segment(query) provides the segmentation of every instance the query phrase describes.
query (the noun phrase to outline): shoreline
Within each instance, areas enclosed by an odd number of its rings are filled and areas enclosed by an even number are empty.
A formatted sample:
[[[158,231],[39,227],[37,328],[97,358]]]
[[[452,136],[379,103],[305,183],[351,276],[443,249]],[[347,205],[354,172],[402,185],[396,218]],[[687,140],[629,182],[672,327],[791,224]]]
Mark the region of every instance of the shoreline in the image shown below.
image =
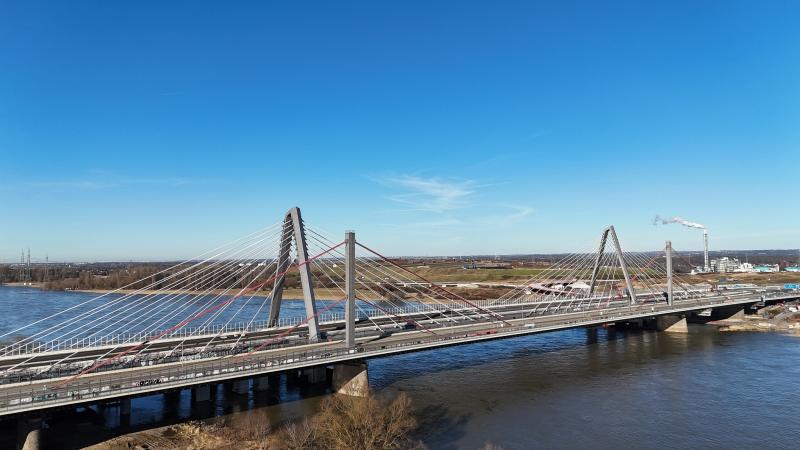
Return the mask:
[[[128,295],[132,294],[141,295],[152,295],[159,294],[163,295],[182,296],[220,295],[231,296],[235,295],[240,291],[236,289],[224,290],[217,289],[210,291],[198,291],[177,289],[175,290],[146,290],[124,289],[116,290],[94,289],[76,289],[62,292],[75,292],[95,294],[112,294]],[[333,301],[343,299],[343,294],[339,290],[331,288],[315,288],[314,291],[316,300]],[[302,300],[303,296],[302,289],[286,288],[284,292],[284,299]],[[271,291],[256,291],[256,292],[246,294],[242,297],[266,298],[271,296]]]
[[[50,292],[97,294],[98,297],[108,294],[121,295],[129,295],[133,294],[143,296],[161,294],[159,295],[178,296],[222,295],[229,297],[237,294],[240,289],[231,289],[226,292],[222,289],[217,289],[207,292],[181,289],[167,290],[105,289],[81,289],[59,290],[46,290],[43,285],[24,285],[17,283],[13,284],[9,283],[1,286],[32,288]],[[322,301],[345,301],[345,295],[340,289],[325,287],[314,288],[315,299]],[[422,297],[415,293],[411,293],[408,297],[401,300],[393,298],[392,302],[411,302],[436,304],[448,301],[444,299],[434,299]],[[289,300],[302,300],[304,296],[301,288],[284,288],[283,298]],[[243,297],[266,298],[271,295],[271,291],[257,291],[243,295]],[[383,298],[370,298],[366,301],[373,302],[390,301]],[[470,301],[476,300],[474,299],[463,297]],[[461,300],[452,300],[457,303]]]
[[[763,308],[755,314],[721,320],[707,323],[717,327],[718,331],[725,332],[763,332],[776,333],[794,336],[800,336],[800,312],[798,312],[798,302],[794,301]]]

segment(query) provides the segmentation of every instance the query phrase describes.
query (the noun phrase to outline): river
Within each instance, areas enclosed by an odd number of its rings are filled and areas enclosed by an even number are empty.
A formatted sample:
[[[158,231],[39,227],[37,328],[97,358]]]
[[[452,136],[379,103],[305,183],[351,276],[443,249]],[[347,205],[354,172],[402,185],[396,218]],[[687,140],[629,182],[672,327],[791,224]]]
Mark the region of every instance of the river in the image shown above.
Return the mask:
[[[655,449],[716,448],[734,449],[771,448],[797,448],[800,437],[797,421],[800,416],[800,344],[796,337],[770,333],[718,332],[711,326],[691,326],[689,334],[580,329],[474,344],[371,360],[369,366],[370,384],[376,392],[388,395],[403,391],[411,397],[420,426],[416,436],[432,449],[480,449],[487,441],[507,449],[556,448],[651,448]],[[92,294],[52,292],[6,287],[0,289],[0,334],[15,324],[26,323],[57,307],[91,298]],[[320,398],[282,384],[279,401],[269,401],[260,407],[278,421],[313,412]],[[135,399],[132,420],[141,426],[163,420],[162,396]],[[227,414],[238,408],[220,399],[217,404],[218,414]],[[180,401],[179,415],[188,417],[188,391]],[[106,425],[115,425],[110,416]]]

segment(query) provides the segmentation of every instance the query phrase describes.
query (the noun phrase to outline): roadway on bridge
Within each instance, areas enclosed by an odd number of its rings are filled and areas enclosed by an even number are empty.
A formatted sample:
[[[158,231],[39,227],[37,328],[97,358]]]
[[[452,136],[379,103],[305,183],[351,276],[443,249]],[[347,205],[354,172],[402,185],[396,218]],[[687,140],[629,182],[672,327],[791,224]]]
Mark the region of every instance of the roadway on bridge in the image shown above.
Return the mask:
[[[135,351],[118,363],[104,367],[103,371],[133,367],[139,364],[159,364],[187,358],[201,353],[208,356],[245,351],[272,340],[270,347],[306,345],[305,327],[263,329],[245,332],[216,333],[176,338],[166,338],[144,344],[139,342],[36,353],[0,357],[0,371],[15,371],[17,374],[8,374],[1,380],[0,384],[31,379],[55,378],[78,372],[87,364],[106,357],[131,350]],[[563,305],[556,299],[552,302],[520,303],[490,306],[483,311],[472,308],[457,308],[441,311],[428,311],[399,315],[388,315],[361,319],[357,323],[357,335],[373,337],[387,332],[398,333],[412,331],[405,329],[408,325],[434,329],[448,326],[461,322],[483,323],[516,318],[521,315],[540,316],[556,314],[562,311],[572,311],[596,308],[601,304],[606,308],[627,306],[627,299],[590,298],[576,301],[570,300]],[[322,323],[319,328],[332,340],[344,333],[345,321]],[[67,368],[58,365],[67,358],[70,364]],[[647,298],[643,295],[640,300],[647,302]],[[556,309],[551,309],[556,302]]]

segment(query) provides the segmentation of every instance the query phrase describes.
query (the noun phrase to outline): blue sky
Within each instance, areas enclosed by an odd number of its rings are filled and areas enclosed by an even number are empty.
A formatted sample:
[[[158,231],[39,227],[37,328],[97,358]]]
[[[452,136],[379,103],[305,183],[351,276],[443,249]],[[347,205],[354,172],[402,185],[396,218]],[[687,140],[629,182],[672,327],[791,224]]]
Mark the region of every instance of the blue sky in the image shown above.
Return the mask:
[[[581,2],[240,2],[3,2],[0,10],[0,260],[17,260],[21,248],[30,246],[33,257],[61,260],[155,259],[188,257],[278,220],[289,206],[302,206],[306,220],[335,234],[352,227],[363,241],[390,254],[460,254],[570,251],[590,243],[605,225],[614,223],[627,249],[656,249],[669,237],[678,249],[700,249],[700,233],[677,225],[652,226],[653,215],[680,215],[709,226],[712,248],[798,248],[800,239],[797,185],[800,160],[800,3],[791,1]]]

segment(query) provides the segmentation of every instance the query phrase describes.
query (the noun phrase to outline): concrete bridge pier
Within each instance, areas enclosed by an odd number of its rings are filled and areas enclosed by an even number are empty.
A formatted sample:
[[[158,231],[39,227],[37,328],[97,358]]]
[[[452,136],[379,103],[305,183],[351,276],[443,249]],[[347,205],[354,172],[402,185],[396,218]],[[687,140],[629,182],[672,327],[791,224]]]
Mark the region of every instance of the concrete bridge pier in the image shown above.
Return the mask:
[[[688,326],[686,318],[684,315],[664,315],[656,317],[656,327],[658,331],[681,333],[688,333]]]
[[[125,427],[129,427],[131,422],[131,398],[124,398],[120,400],[119,407],[120,414],[119,419],[120,426]]]
[[[202,385],[192,388],[191,395],[191,407],[193,416],[202,417],[207,417],[211,415],[212,409],[212,392],[216,390],[212,390],[212,385]]]
[[[234,395],[230,398],[226,396],[226,403],[229,402],[230,407],[233,412],[240,412],[248,409],[250,397],[250,379],[240,379],[238,380],[234,380],[230,382],[231,390]]]
[[[41,418],[33,417],[22,417],[18,419],[17,434],[17,439],[16,450],[40,450],[42,447],[42,431],[43,421]]]
[[[728,319],[744,319],[745,314],[745,310],[743,309],[739,309],[738,311],[731,315]]]
[[[300,369],[292,369],[285,372],[287,387],[293,387],[297,386],[300,382]]]
[[[301,378],[304,382],[310,385],[322,384],[327,382],[327,370],[324,366],[322,367],[314,367],[306,368],[302,369],[302,373]]]
[[[335,391],[340,394],[359,397],[363,397],[369,395],[369,390],[368,368],[367,361],[355,361],[336,364],[333,371],[333,381],[332,386]]]
[[[212,398],[212,389],[211,385],[199,385],[192,389],[192,404],[210,402]]]
[[[594,344],[598,342],[598,331],[597,327],[587,327],[586,329],[585,327],[586,335],[586,343],[589,344]]]
[[[745,311],[742,307],[737,306],[732,308],[716,308],[712,314],[712,318],[715,320],[739,320],[744,319]]]
[[[244,396],[249,394],[250,386],[250,379],[242,379],[240,380],[236,380],[232,382],[232,389],[235,394]]]
[[[276,385],[275,381],[270,379],[270,376],[261,376],[253,380],[253,390],[257,392],[261,392],[268,391],[272,387]]]
[[[173,419],[178,417],[180,413],[180,402],[181,390],[175,390],[171,391],[164,392],[163,397],[163,406],[164,410],[163,413],[165,418],[169,419]]]

